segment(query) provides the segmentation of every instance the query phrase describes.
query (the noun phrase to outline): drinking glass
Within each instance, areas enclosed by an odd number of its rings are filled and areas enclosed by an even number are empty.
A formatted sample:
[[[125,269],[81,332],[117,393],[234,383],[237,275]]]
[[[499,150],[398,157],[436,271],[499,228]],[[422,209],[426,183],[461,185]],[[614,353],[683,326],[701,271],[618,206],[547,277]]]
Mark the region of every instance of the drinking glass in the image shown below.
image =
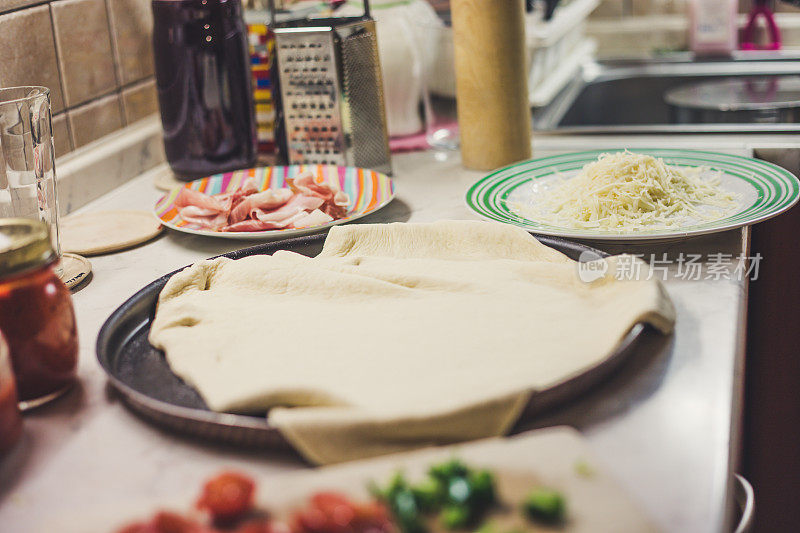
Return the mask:
[[[457,120],[455,74],[452,27],[444,24],[434,25],[423,25],[420,43],[424,45],[421,50],[423,59],[423,100],[425,115],[426,140],[432,148],[455,150],[459,149],[459,136]]]
[[[406,151],[433,148],[458,149],[458,136],[455,103],[455,74],[453,60],[452,31],[425,0],[411,0],[403,2],[388,0],[373,0],[373,13],[377,22],[377,36],[383,80],[388,129],[391,151]],[[348,14],[356,15],[355,8],[345,5],[341,10],[352,9]]]
[[[61,254],[58,226],[59,213],[55,179],[54,148],[52,133],[49,88],[35,86],[0,88],[0,218],[12,217],[38,219],[44,221],[49,227],[53,248],[60,258]]]

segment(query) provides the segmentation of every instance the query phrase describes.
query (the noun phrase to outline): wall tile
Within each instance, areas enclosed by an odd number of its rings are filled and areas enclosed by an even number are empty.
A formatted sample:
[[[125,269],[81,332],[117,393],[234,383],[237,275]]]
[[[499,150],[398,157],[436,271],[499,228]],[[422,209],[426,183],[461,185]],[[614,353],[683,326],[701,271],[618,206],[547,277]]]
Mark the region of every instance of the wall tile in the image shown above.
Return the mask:
[[[64,155],[72,150],[72,140],[69,131],[66,113],[60,113],[52,117],[52,129],[54,140],[56,158]]]
[[[611,18],[620,18],[628,14],[626,10],[627,5],[625,0],[603,0],[591,14],[590,17],[594,19]]]
[[[0,0],[0,13],[28,6],[45,3],[48,0]]]
[[[800,43],[800,18],[797,14],[781,13],[776,16],[776,22],[779,28],[782,42],[784,49],[796,49]],[[753,37],[756,44],[765,44],[771,41],[771,37],[765,24],[762,19],[754,31]],[[743,23],[740,26],[740,40],[743,35]]]
[[[123,124],[122,117],[121,101],[120,96],[115,94],[92,102],[72,110],[68,111],[69,123],[74,147],[78,148],[114,131],[121,128]]]
[[[150,0],[107,0],[119,81],[124,85],[151,76],[154,71],[151,40],[153,21]]]
[[[632,11],[632,15],[637,16],[676,14],[686,14],[688,10],[687,0],[635,0],[631,3]]]
[[[685,50],[687,46],[687,20],[683,17],[650,16],[652,17],[627,17],[621,21],[611,20],[596,20],[590,21],[587,27],[587,36],[594,38],[598,44],[598,57],[629,57],[652,53],[657,50]]]
[[[2,56],[0,63],[0,87],[27,85],[40,85],[48,87],[51,92],[51,105],[54,112],[62,111],[64,103],[58,69],[49,10],[48,6],[39,6],[28,9],[0,15],[0,49]]]
[[[773,12],[783,12],[796,13],[800,12],[800,6],[796,6],[785,1],[772,1],[770,7]],[[753,0],[739,0],[739,13],[748,13],[751,11],[753,4]]]
[[[797,48],[800,44],[800,24],[789,25],[788,23],[780,26],[783,45],[788,48]]]
[[[789,4],[782,2],[776,2],[773,6],[774,11],[779,12],[800,13],[800,5]],[[749,7],[746,9],[741,9],[741,12],[749,12],[750,8]]]
[[[112,54],[105,0],[59,0],[51,4],[62,77],[64,82],[65,99],[68,107],[72,107],[112,91],[117,85]]]
[[[149,80],[124,89],[122,93],[122,97],[125,120],[126,124],[130,124],[138,120],[140,120],[154,113],[158,112],[158,108],[156,88],[154,79]]]

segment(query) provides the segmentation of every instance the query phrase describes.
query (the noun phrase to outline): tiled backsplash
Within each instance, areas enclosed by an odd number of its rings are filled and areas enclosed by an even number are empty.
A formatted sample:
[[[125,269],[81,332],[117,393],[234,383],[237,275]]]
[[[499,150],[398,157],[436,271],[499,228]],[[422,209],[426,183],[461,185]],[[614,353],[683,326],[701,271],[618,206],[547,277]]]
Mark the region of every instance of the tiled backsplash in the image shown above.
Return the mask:
[[[53,127],[57,155],[63,155],[157,111],[151,44],[152,18],[149,0],[0,0],[0,87],[24,85],[42,85],[50,88],[53,117]]]

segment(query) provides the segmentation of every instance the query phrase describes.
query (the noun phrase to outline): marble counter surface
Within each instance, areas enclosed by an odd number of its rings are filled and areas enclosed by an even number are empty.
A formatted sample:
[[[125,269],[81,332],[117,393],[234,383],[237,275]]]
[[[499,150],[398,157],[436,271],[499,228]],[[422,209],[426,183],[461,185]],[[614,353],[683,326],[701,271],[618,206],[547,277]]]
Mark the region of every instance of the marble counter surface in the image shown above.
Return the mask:
[[[101,324],[116,307],[144,285],[167,272],[206,257],[248,245],[242,242],[186,235],[169,231],[156,240],[128,251],[92,258],[94,279],[74,295],[81,345],[79,372],[80,384],[60,401],[25,415],[25,435],[20,446],[0,466],[0,530],[18,533],[50,530],[48,524],[77,520],[87,523],[85,531],[95,531],[91,517],[135,506],[144,514],[176,494],[194,493],[202,480],[222,467],[240,468],[261,477],[307,467],[294,458],[269,452],[244,451],[196,442],[160,431],[136,418],[109,389],[93,348]],[[729,503],[731,468],[737,453],[746,281],[726,278],[693,280],[679,279],[673,261],[666,286],[678,311],[677,330],[669,339],[652,332],[623,370],[581,399],[535,421],[532,427],[563,423],[574,425],[585,435],[598,459],[667,531],[721,531]],[[454,154],[416,153],[394,158],[397,198],[386,208],[362,222],[415,221],[475,218],[462,201],[465,189],[483,173],[465,171]],[[668,245],[627,247],[626,252],[664,254],[675,262],[681,254],[747,253],[747,229]],[[81,210],[150,209],[161,193],[152,185],[158,169],[132,180],[86,206]]]

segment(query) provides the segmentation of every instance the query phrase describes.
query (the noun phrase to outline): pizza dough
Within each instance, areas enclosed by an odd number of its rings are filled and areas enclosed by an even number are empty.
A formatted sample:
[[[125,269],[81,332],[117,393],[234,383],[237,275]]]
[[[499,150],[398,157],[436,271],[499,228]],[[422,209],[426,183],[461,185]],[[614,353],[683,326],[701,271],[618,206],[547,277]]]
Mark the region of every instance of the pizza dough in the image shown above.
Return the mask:
[[[617,258],[609,259],[609,274],[588,284],[580,280],[575,262],[541,243],[520,228],[488,222],[446,221],[430,224],[349,225],[332,228],[320,255],[314,259],[290,252],[232,260],[221,258],[200,262],[174,275],[162,291],[150,335],[151,344],[164,350],[172,371],[197,389],[211,410],[237,412],[270,411],[268,417],[307,458],[317,463],[330,463],[426,445],[500,435],[510,430],[532,391],[548,388],[603,361],[635,323],[646,321],[666,333],[672,329],[675,311],[658,280],[617,281],[612,275]]]

